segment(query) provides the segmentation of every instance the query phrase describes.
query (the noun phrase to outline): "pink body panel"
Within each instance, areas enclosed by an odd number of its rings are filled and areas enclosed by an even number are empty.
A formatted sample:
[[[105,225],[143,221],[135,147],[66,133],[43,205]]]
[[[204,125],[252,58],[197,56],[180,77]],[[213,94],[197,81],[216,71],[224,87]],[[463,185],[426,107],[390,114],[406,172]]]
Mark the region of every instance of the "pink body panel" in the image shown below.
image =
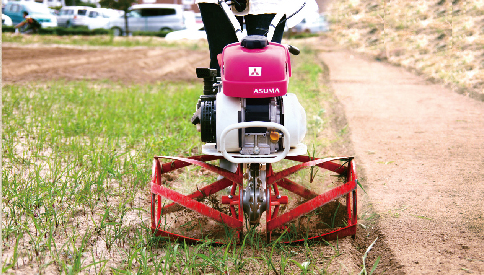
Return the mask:
[[[288,83],[291,73],[289,53],[286,47],[277,43],[271,43],[266,47],[262,49],[247,49],[241,46],[239,42],[226,46],[219,61],[220,62],[223,91],[225,95],[233,97],[250,98],[262,98],[280,96],[286,95],[287,91]]]

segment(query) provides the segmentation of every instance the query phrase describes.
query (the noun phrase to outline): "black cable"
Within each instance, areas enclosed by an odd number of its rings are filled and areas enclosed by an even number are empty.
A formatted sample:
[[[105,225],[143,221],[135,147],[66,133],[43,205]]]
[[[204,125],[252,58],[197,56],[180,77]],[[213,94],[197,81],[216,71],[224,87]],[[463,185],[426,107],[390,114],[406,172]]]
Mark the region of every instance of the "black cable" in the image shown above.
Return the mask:
[[[285,23],[288,19],[292,17],[298,13],[305,7],[306,3],[305,1],[302,6],[295,12],[289,16],[288,15],[285,19],[280,21],[275,28],[277,28],[280,24]],[[268,35],[267,34],[269,30],[267,28],[267,30],[264,35]],[[272,23],[271,25],[273,26]]]

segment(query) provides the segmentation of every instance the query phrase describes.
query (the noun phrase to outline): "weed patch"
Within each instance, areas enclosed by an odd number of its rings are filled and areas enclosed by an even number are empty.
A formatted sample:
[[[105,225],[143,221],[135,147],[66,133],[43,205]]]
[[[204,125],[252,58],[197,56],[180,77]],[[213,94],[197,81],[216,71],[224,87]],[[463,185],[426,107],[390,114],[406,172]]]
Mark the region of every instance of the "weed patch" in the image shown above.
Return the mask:
[[[188,85],[181,83],[124,86],[113,82],[73,82],[51,82],[39,85],[4,85],[2,101],[3,105],[2,165],[3,201],[2,240],[6,249],[2,257],[4,272],[37,273],[136,273],[151,274],[240,273],[269,273],[284,274],[294,272],[326,273],[341,254],[337,245],[325,243],[306,243],[302,246],[290,246],[280,243],[289,233],[281,232],[276,241],[267,244],[257,228],[248,228],[240,246],[232,242],[217,247],[209,240],[203,244],[194,246],[183,243],[173,243],[152,235],[149,220],[150,191],[149,186],[152,158],[156,155],[189,156],[201,151],[200,135],[190,121],[198,98],[202,91],[202,85]],[[294,70],[298,71],[290,85],[290,91],[297,94],[306,110],[308,119],[308,133],[306,142],[313,151],[312,156],[325,146],[318,139],[328,120],[326,112],[318,103],[324,101],[327,96],[319,85],[322,69],[312,61],[311,51],[303,49],[302,59]],[[180,174],[166,179],[173,188],[192,190],[210,180],[200,169],[194,168],[185,175]],[[323,220],[326,227],[340,226],[337,216],[346,211],[337,204]],[[311,179],[318,180],[327,175],[322,172],[316,174],[306,169],[296,176],[307,182]],[[313,212],[311,218],[317,219],[323,213]],[[186,223],[186,227],[199,225]]]

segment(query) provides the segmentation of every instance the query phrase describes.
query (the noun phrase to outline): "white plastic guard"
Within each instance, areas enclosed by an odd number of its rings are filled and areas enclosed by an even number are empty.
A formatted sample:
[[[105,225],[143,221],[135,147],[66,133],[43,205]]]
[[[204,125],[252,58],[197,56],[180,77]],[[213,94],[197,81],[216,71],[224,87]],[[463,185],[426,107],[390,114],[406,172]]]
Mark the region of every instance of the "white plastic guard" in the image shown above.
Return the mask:
[[[229,161],[233,163],[274,163],[284,159],[287,155],[290,149],[290,135],[288,130],[282,125],[277,123],[271,122],[263,122],[256,121],[252,122],[245,122],[233,124],[226,127],[223,131],[221,135],[219,144],[222,155]],[[237,129],[246,128],[250,127],[264,127],[270,129],[276,129],[282,131],[284,135],[284,151],[269,155],[239,155],[238,154],[236,158],[226,151],[225,146],[225,142],[227,134],[231,131]]]

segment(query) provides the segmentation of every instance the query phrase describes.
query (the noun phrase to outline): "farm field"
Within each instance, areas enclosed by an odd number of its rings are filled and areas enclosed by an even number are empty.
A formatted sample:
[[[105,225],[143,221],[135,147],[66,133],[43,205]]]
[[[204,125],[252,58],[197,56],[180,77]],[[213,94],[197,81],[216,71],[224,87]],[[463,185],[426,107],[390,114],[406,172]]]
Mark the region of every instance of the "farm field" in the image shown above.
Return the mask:
[[[293,74],[290,83],[290,91],[297,94],[307,113],[308,129],[305,142],[314,154],[321,157],[354,155],[364,190],[359,187],[359,224],[356,239],[346,238],[326,243],[306,243],[299,246],[265,243],[258,230],[250,231],[243,245],[214,246],[164,242],[152,236],[149,229],[149,185],[152,156],[157,155],[189,156],[200,152],[201,144],[199,135],[189,121],[202,88],[202,82],[195,78],[194,67],[205,67],[208,63],[208,49],[202,44],[189,44],[153,46],[153,41],[96,46],[94,41],[79,46],[67,41],[45,44],[38,41],[19,41],[3,43],[2,96],[3,149],[2,172],[3,211],[2,226],[3,247],[2,268],[7,273],[26,274],[91,273],[196,274],[200,273],[299,274],[389,274],[484,273],[484,223],[481,199],[484,171],[483,148],[484,103],[459,95],[398,68],[346,51],[324,37],[289,42],[303,49],[301,55],[292,58]],[[215,177],[199,168],[167,178],[171,185],[183,189],[186,181],[199,187]],[[335,219],[339,203],[328,209],[331,215],[329,223]],[[307,171],[298,175],[302,179],[310,177]]]
[[[172,273],[241,273],[347,272],[354,273],[362,270],[362,256],[377,236],[361,234],[356,240],[348,238],[334,242],[287,246],[277,242],[265,243],[259,230],[249,231],[245,245],[209,246],[205,245],[191,246],[166,242],[153,237],[149,228],[150,182],[152,157],[158,155],[189,156],[202,151],[199,134],[189,120],[202,89],[202,82],[195,77],[195,68],[208,65],[208,50],[202,45],[113,47],[97,47],[89,46],[4,43],[2,48],[3,62],[3,196],[4,200],[3,239],[5,245],[2,257],[4,271],[17,274],[34,273],[50,274],[65,273]],[[291,89],[306,108],[308,123],[307,143],[316,156],[350,155],[347,129],[324,77],[327,73],[315,57],[316,52],[302,45],[302,54],[294,59],[294,76],[291,81]],[[212,181],[214,176],[200,169],[188,169],[167,179],[170,185],[186,193],[188,181],[193,187]],[[380,253],[372,253],[367,257],[368,273],[375,262],[382,268],[393,268],[389,259],[379,259]],[[342,221],[331,217],[337,214],[339,202],[328,205],[329,224],[340,227]],[[308,172],[302,172],[297,177],[309,178]]]

